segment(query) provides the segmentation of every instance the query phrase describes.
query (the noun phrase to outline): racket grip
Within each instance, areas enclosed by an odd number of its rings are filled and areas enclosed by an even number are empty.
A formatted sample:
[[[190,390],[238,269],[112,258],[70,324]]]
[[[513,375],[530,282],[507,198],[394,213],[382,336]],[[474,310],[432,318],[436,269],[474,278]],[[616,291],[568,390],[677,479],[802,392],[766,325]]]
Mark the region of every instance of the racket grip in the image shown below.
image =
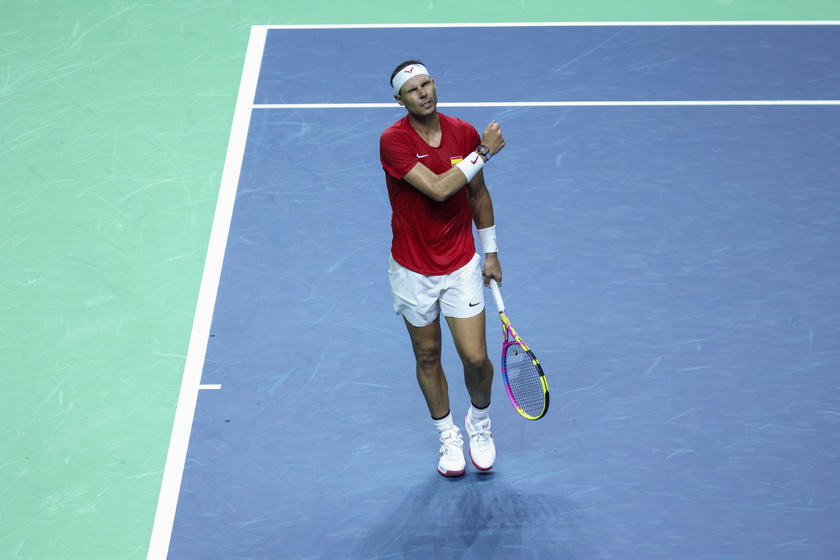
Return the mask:
[[[505,312],[505,309],[503,299],[498,285],[495,279],[491,279],[489,284],[489,288],[493,297],[496,306],[499,313]]]

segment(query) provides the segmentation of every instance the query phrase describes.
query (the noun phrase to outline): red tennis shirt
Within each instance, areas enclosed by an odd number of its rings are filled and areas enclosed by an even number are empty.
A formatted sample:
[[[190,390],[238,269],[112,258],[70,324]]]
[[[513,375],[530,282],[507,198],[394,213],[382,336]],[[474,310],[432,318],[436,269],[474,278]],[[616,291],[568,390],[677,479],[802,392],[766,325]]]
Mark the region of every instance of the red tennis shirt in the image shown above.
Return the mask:
[[[406,268],[425,275],[444,275],[455,271],[468,263],[476,252],[472,231],[472,212],[466,186],[443,202],[437,202],[409,184],[403,177],[420,161],[435,174],[442,174],[474,150],[480,143],[480,136],[473,126],[464,121],[438,113],[442,132],[440,147],[432,147],[413,129],[407,115],[384,131],[380,139],[380,156],[385,175],[392,212],[391,224],[393,235],[391,253],[394,259]]]

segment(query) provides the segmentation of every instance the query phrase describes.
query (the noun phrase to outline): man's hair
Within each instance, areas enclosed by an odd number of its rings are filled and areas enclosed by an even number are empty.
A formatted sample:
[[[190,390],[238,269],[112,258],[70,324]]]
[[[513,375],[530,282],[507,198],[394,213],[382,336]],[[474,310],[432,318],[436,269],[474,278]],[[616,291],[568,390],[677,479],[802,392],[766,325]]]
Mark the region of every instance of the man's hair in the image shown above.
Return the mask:
[[[404,62],[403,62],[395,68],[390,77],[389,85],[393,85],[393,79],[400,71],[408,66],[415,64],[423,65],[422,61],[416,60],[409,60]]]

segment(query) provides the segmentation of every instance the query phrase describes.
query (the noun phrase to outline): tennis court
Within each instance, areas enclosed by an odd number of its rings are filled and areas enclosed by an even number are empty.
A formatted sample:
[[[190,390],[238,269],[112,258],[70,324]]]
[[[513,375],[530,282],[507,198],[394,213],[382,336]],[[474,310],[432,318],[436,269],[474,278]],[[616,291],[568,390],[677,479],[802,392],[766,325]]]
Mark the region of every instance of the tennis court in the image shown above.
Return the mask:
[[[238,182],[224,185],[235,198],[172,535],[170,558],[792,558],[828,558],[835,548],[837,435],[838,299],[836,284],[838,217],[840,59],[828,53],[840,38],[837,26],[548,25],[253,29],[248,58],[232,144],[244,146]],[[509,145],[485,170],[496,207],[509,313],[544,364],[552,389],[553,407],[546,419],[529,424],[514,413],[497,384],[493,418],[499,459],[491,474],[446,481],[435,472],[437,441],[413,378],[413,358],[400,320],[392,315],[387,278],[389,209],[378,158],[378,134],[404,111],[391,102],[386,78],[396,63],[419,54],[436,77],[442,110],[476,124],[500,120]],[[469,73],[451,53],[490,34],[495,38],[495,64]],[[445,351],[455,407],[467,408],[457,356],[451,346]],[[491,313],[487,336],[498,347],[498,326]]]
[[[0,206],[0,420],[0,559],[29,560],[344,558],[641,558],[834,559],[838,545],[838,303],[837,284],[840,7],[830,0],[715,0],[575,3],[547,0],[417,4],[390,0],[281,2],[78,2],[0,2],[3,197]],[[413,375],[413,359],[401,320],[392,313],[387,276],[390,213],[377,151],[379,133],[405,113],[393,101],[386,79],[397,62],[416,57],[427,63],[437,80],[441,111],[482,126],[499,119],[509,145],[486,168],[499,226],[507,312],[545,367],[553,393],[548,417],[531,423],[515,414],[496,379],[492,426],[500,456],[492,473],[449,480],[435,473],[437,441]],[[458,359],[445,334],[444,356],[456,419],[467,408]],[[487,338],[497,365],[501,334],[490,304]]]

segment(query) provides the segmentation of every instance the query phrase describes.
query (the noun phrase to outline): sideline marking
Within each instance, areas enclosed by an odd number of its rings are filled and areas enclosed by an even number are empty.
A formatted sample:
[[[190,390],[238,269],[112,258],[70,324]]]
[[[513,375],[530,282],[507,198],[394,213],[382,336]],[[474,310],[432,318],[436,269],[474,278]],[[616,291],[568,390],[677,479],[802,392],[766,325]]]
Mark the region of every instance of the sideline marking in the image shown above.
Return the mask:
[[[199,390],[218,388],[212,385],[201,385],[201,378],[220,279],[239,178],[243,161],[248,130],[267,32],[264,27],[253,27],[250,33],[221,181],[196,308],[178,402],[148,551],[147,560],[161,560],[167,557],[171,539]]]

